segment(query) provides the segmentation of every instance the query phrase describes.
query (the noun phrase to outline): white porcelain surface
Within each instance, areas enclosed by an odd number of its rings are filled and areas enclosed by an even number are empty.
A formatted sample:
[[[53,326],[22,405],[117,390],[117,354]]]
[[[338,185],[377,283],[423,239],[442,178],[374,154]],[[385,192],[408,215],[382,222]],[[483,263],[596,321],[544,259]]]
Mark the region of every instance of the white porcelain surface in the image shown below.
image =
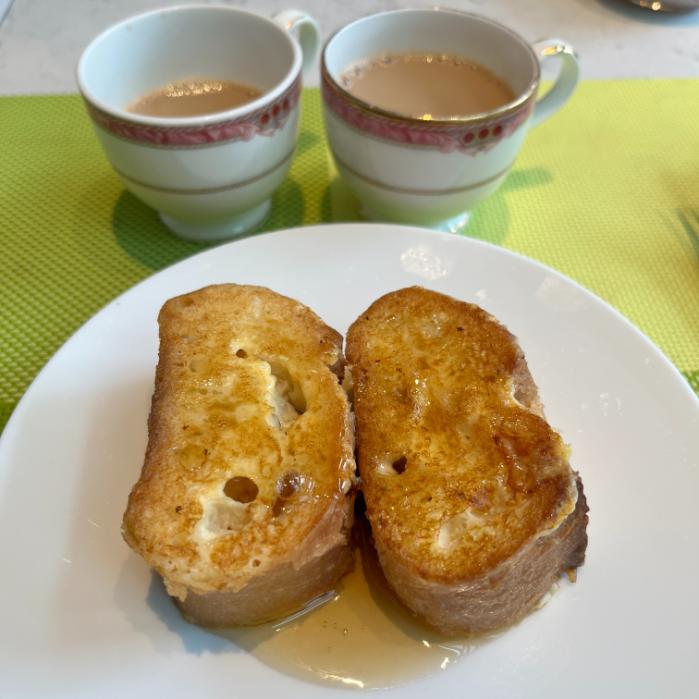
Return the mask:
[[[361,133],[338,117],[333,111],[324,106],[326,135],[338,170],[350,188],[369,211],[374,219],[437,226],[443,221],[470,209],[497,189],[508,173],[515,160],[526,133],[526,123],[487,153],[470,154],[457,151],[445,153],[436,149],[410,146],[379,139]],[[452,188],[461,190],[453,193],[437,194]]]
[[[414,143],[414,139],[402,142],[368,131],[363,124],[349,122],[330,105],[325,94],[323,103],[328,142],[340,173],[369,213],[376,219],[443,227],[443,222],[469,210],[495,191],[505,178],[522,145],[530,120],[524,119],[511,134],[507,129],[495,145],[486,149],[448,150]],[[487,18],[446,9],[404,10],[381,13],[361,19],[342,29],[328,41],[321,58],[329,75],[336,85],[341,85],[343,73],[357,63],[387,54],[414,51],[459,54],[492,70],[510,85],[515,95],[508,108],[515,109],[534,93],[540,78],[539,60],[546,60],[550,54],[543,45],[536,53],[516,32]],[[533,119],[538,123],[562,107],[572,93],[578,78],[577,61],[572,48],[557,40],[549,44],[549,50],[563,59],[564,67],[553,89],[536,105]],[[391,124],[391,130],[430,130],[430,123],[413,119]],[[474,134],[478,133],[480,126],[497,124],[497,111],[471,116],[491,118],[493,122],[474,126]]]
[[[184,623],[138,557],[121,540],[119,529],[127,494],[141,467],[157,349],[156,314],[167,297],[215,282],[261,283],[306,302],[340,332],[380,293],[416,283],[480,304],[501,319],[521,341],[550,419],[572,446],[572,462],[582,475],[590,506],[589,549],[575,585],[564,585],[546,607],[437,676],[377,696],[486,697],[552,699],[696,697],[696,653],[699,646],[699,549],[695,543],[699,524],[699,403],[686,383],[657,348],[611,308],[560,274],[502,249],[465,238],[390,226],[350,224],[290,230],[251,238],[202,253],[157,274],[115,300],[75,334],[51,360],[21,400],[0,440],[0,542],[4,603],[0,628],[0,696],[27,698],[278,697],[306,699],[349,696],[347,691],[305,683],[275,672],[226,640]]]
[[[193,240],[209,240],[224,239],[249,230],[249,226],[239,227],[240,222],[247,219],[250,210],[266,202],[285,177],[292,162],[298,134],[300,105],[296,104],[282,128],[271,135],[256,135],[250,140],[227,141],[198,148],[187,147],[162,149],[123,140],[96,126],[95,131],[112,165],[121,177],[127,189],[161,213],[178,221],[171,229],[182,237]],[[186,193],[178,193],[178,189],[191,189]],[[151,183],[163,189],[152,189]],[[166,188],[176,190],[169,193]]]
[[[500,76],[505,77],[514,92],[519,94],[527,89],[535,75],[537,69],[536,60],[525,42],[499,25],[482,17],[469,17],[466,13],[458,12],[445,8],[442,12],[422,11],[390,11],[365,17],[342,29],[332,37],[324,53],[326,68],[338,83],[342,74],[348,67],[356,62],[390,53],[429,52],[464,55],[475,60]]]
[[[125,106],[144,94],[172,80],[189,76],[202,76],[221,79],[235,79],[257,86],[265,94],[255,102],[230,111],[231,118],[262,105],[289,86],[300,68],[301,54],[294,42],[271,21],[254,13],[222,7],[216,8],[192,5],[138,15],[107,28],[86,48],[78,67],[79,85],[96,105],[141,123],[158,123],[162,120],[125,113]],[[211,116],[207,119],[191,118],[177,119],[178,123],[204,123],[217,120]]]
[[[78,83],[87,102],[110,115],[144,127],[205,127],[221,122],[245,119],[277,101],[300,76],[303,58],[302,50],[291,34],[295,26],[285,15],[278,23],[254,14],[225,7],[191,6],[137,16],[106,30],[85,49],[78,66]],[[95,131],[110,162],[129,190],[162,214],[176,233],[193,240],[209,240],[230,237],[246,230],[242,223],[253,219],[250,211],[264,206],[289,169],[298,133],[299,105],[294,103],[282,128],[248,137],[203,144],[161,147],[116,135],[95,121]],[[195,117],[166,119],[130,114],[125,109],[135,98],[169,81],[192,75],[246,82],[263,89],[263,95],[250,103],[229,111]],[[315,55],[318,34],[311,19],[306,20],[311,29],[308,51]]]

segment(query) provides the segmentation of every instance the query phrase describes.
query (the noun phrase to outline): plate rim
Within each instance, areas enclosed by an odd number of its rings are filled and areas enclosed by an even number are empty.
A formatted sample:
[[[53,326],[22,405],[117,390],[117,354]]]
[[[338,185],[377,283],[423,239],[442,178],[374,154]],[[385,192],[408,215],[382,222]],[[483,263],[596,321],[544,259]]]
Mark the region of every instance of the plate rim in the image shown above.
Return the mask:
[[[99,316],[128,296],[137,292],[140,287],[152,282],[154,278],[188,264],[197,259],[211,255],[223,248],[252,245],[263,239],[314,231],[324,228],[339,231],[357,228],[388,231],[389,235],[407,232],[432,236],[461,245],[480,247],[535,267],[570,285],[609,312],[651,350],[682,386],[682,390],[694,402],[694,406],[699,413],[699,398],[680,371],[663,350],[640,328],[610,303],[574,279],[545,263],[521,253],[490,242],[468,236],[439,231],[417,226],[386,223],[355,222],[321,223],[262,232],[231,240],[204,249],[153,272],[121,292],[94,312],[61,343],[32,380],[16,404],[0,435],[0,461],[2,460],[3,448],[9,437],[19,427],[15,426],[36,386],[61,352]]]

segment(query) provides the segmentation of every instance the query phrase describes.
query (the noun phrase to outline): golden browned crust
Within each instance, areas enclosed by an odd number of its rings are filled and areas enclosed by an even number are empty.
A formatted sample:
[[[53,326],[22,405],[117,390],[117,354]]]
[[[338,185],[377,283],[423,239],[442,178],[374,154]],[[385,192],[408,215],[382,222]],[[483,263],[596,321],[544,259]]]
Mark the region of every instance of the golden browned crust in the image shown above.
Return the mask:
[[[480,308],[416,286],[389,294],[376,301],[348,330],[346,354],[353,381],[358,464],[375,544],[389,583],[408,606],[445,633],[481,631],[513,623],[538,601],[559,573],[582,562],[587,518],[584,496],[568,463],[566,446],[545,421],[536,389],[515,338],[497,321]]]
[[[159,314],[160,352],[149,424],[149,440],[141,477],[132,490],[123,523],[124,539],[158,572],[189,618],[209,625],[261,622],[300,608],[313,597],[331,588],[349,565],[349,531],[352,519],[354,465],[352,419],[344,392],[339,384],[343,363],[340,337],[304,305],[264,288],[229,284],[208,287],[167,301]]]
[[[435,582],[416,574],[415,570],[389,550],[375,543],[384,574],[403,603],[439,631],[448,636],[489,631],[513,624],[520,620],[542,600],[556,582],[560,574],[583,564],[587,542],[586,526],[588,510],[581,481],[577,479],[578,497],[574,512],[550,535],[532,538],[510,557],[502,561],[491,570],[450,582]]]
[[[345,503],[339,503],[328,510],[322,522],[317,526],[299,550],[281,560],[264,574],[254,578],[239,591],[226,591],[198,594],[190,592],[184,601],[176,600],[177,605],[188,620],[209,627],[225,627],[256,624],[282,618],[302,608],[311,600],[332,589],[339,578],[351,569],[353,561],[351,548],[347,545],[352,524],[352,512],[345,507]]]

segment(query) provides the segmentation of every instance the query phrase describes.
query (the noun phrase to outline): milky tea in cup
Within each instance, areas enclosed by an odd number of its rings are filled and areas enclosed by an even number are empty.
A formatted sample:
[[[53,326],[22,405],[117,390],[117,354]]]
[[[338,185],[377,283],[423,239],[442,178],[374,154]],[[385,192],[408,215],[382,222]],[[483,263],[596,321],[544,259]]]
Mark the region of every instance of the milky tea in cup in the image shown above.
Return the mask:
[[[391,54],[370,60],[361,61],[343,73],[342,84],[354,97],[384,110],[423,120],[436,119],[447,119],[484,112],[501,107],[515,98],[512,88],[504,80],[484,66],[455,54],[407,52],[409,53]]]
[[[127,106],[126,110],[131,113],[157,117],[186,117],[226,111],[246,104],[260,97],[264,93],[256,87],[224,79],[189,78],[175,81],[146,93]]]

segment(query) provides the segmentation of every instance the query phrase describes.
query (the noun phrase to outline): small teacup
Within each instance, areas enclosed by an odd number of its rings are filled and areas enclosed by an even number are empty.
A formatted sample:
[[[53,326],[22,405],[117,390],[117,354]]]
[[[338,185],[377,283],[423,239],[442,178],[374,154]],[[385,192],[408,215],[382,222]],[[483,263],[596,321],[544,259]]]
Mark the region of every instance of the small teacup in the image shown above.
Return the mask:
[[[99,139],[108,158],[128,190],[159,212],[162,220],[176,235],[193,240],[222,240],[250,230],[262,223],[269,209],[271,196],[289,169],[297,140],[302,68],[314,64],[319,34],[316,22],[305,13],[289,10],[271,20],[227,6],[191,5],[152,11],[116,24],[95,38],[82,54],[77,69],[78,84]],[[172,81],[191,77],[228,80],[255,86],[263,95],[248,103],[229,110],[197,116],[164,118],[131,113],[126,107],[144,95]]]
[[[327,137],[339,172],[363,205],[365,214],[372,219],[413,223],[457,231],[468,217],[466,212],[497,190],[512,166],[529,127],[544,120],[561,107],[571,95],[578,80],[578,63],[572,47],[558,39],[537,42],[533,47],[514,32],[490,19],[457,11],[438,9],[388,11],[360,19],[344,27],[327,41],[321,56],[321,81]],[[409,52],[455,54],[484,66],[505,81],[516,95],[512,101],[492,111],[440,120],[413,118],[375,106],[352,95],[343,84],[342,76],[349,67],[388,54],[400,54]],[[562,59],[561,71],[553,87],[542,99],[536,100],[540,79],[540,62],[556,55]]]

